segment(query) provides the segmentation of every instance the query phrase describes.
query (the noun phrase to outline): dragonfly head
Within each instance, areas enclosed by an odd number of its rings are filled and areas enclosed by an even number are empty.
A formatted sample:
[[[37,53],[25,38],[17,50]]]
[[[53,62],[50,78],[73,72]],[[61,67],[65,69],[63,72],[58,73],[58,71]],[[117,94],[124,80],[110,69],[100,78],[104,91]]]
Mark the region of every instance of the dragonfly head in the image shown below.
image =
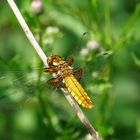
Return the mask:
[[[63,58],[61,56],[57,55],[53,55],[49,57],[48,56],[47,62],[49,66],[58,66],[64,63],[65,62]]]

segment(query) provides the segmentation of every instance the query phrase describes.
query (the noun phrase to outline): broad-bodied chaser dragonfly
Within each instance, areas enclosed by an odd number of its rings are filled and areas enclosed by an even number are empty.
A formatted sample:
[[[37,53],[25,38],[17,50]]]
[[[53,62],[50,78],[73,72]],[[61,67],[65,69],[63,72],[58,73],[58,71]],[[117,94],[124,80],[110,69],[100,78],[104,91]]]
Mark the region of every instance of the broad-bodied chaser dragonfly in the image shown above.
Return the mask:
[[[72,66],[73,62],[73,58],[71,57],[67,57],[69,58],[65,61],[61,56],[57,55],[51,55],[47,60],[48,67],[43,68],[44,72],[48,72],[52,74],[53,76],[53,78],[49,80],[48,79],[48,84],[49,84],[56,87],[63,87],[67,88],[70,93],[71,93],[75,100],[85,108],[91,109],[93,106],[93,104],[91,100],[79,82],[82,76],[82,72],[83,72],[82,68],[73,68]],[[25,85],[23,80],[23,85],[22,82],[24,76],[21,72],[20,76],[22,76],[18,78],[12,83],[15,83],[15,89],[18,90],[18,86],[16,86],[16,82],[18,83],[18,80],[22,80],[20,81],[21,83],[19,84],[24,86],[28,85],[28,84],[27,82]],[[35,91],[36,88],[34,87],[35,89],[33,89],[32,84],[31,85],[29,83],[29,86],[31,87],[26,88],[26,86],[24,90],[28,91],[29,88],[32,88],[30,90],[33,90],[34,93]],[[4,80],[2,76],[0,81],[3,82],[0,84],[4,84]],[[14,93],[19,94],[21,94],[17,92],[19,91],[14,91]],[[2,93],[0,99],[4,97],[5,99],[5,96],[2,96]],[[33,81],[33,77],[29,79],[32,79]],[[10,80],[8,77],[6,78]],[[16,96],[15,94],[14,98]],[[10,89],[9,91],[11,91]],[[17,72],[16,73],[17,75]],[[23,99],[24,101],[24,98]]]
[[[48,56],[47,62],[49,66],[48,68],[44,68],[44,72],[48,72],[52,73],[54,77],[52,79],[48,80],[48,83],[51,85],[59,87],[63,87],[65,86],[75,99],[75,100],[85,108],[91,109],[93,106],[93,104],[91,100],[79,82],[81,78],[82,74],[82,69],[80,68],[74,68],[71,66],[73,62],[73,60],[72,58],[68,58],[67,61],[64,61],[64,60],[61,56],[57,55],[53,55],[49,57]]]

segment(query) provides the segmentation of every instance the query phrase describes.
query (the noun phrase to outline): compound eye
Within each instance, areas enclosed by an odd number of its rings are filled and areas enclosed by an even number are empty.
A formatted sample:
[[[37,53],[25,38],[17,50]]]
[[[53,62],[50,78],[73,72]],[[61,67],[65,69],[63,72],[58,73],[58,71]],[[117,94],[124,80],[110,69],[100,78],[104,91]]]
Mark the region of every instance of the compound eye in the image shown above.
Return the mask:
[[[58,66],[59,64],[57,60],[55,59],[54,58],[52,63],[54,66]]]

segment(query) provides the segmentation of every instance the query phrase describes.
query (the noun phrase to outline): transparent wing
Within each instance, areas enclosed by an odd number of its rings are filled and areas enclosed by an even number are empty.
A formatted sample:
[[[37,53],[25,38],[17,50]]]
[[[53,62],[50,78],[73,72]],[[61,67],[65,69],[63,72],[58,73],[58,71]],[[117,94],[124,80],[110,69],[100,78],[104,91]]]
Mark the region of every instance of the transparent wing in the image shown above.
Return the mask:
[[[17,108],[21,107],[29,103],[33,100],[36,100],[36,94],[39,89],[43,90],[43,89],[47,87],[46,79],[46,75],[44,74],[42,74],[41,70],[37,69],[35,69],[31,71],[12,70],[6,71],[0,71],[0,106],[0,110],[10,109]]]

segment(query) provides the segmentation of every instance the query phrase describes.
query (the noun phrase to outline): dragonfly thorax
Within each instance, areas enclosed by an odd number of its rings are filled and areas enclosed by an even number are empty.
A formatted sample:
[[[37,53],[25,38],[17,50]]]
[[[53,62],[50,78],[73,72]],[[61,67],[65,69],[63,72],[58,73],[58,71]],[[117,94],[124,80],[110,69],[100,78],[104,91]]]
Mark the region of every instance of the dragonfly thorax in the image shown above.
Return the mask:
[[[64,59],[60,56],[58,55],[53,55],[49,57],[48,56],[47,62],[49,66],[49,67],[54,66],[58,66],[65,63]]]
[[[73,73],[73,71],[72,73],[73,67],[72,67],[67,63],[68,62],[64,60],[61,56],[57,55],[53,55],[49,57],[48,56],[47,62],[50,68],[51,67],[53,69],[54,69],[52,73],[53,73],[53,77],[56,78],[58,76],[60,76],[64,78],[65,77]]]

